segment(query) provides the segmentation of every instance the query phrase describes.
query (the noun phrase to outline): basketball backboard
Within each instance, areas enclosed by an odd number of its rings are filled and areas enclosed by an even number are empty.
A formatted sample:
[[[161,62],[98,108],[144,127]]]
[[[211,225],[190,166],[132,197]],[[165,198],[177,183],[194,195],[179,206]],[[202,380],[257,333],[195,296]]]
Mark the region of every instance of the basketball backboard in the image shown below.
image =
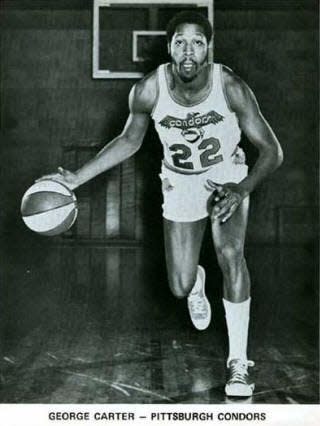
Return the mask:
[[[159,59],[166,49],[165,30],[168,20],[175,14],[181,10],[197,10],[205,14],[213,25],[213,0],[150,0],[94,0],[93,9],[93,48],[92,53],[93,79],[132,79],[141,78],[144,74],[143,63],[150,60],[149,55],[150,51],[156,52]],[[209,60],[212,60],[212,46],[210,46],[209,55]]]

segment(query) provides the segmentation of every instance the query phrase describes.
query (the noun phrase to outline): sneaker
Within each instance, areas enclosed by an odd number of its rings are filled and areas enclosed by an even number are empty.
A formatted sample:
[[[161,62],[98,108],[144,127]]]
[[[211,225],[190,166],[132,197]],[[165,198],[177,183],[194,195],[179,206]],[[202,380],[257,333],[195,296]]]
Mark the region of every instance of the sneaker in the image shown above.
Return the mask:
[[[209,302],[205,294],[205,272],[203,268],[198,264],[197,280],[199,277],[201,281],[201,288],[196,290],[192,290],[188,297],[188,308],[192,323],[196,329],[201,330],[205,330],[209,326],[211,319],[211,307]]]
[[[252,395],[255,385],[250,381],[248,371],[248,367],[254,367],[254,361],[243,361],[239,359],[232,359],[229,363],[229,378],[226,384],[225,388],[225,392],[227,396],[234,396],[247,397]]]

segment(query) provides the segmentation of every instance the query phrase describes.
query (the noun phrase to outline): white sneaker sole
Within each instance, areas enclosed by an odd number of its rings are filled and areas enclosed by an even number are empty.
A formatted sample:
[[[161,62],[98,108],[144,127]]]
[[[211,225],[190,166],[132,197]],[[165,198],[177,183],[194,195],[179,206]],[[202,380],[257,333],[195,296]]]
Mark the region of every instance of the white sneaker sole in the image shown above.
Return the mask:
[[[203,268],[199,265],[198,266],[198,270],[201,275],[201,278],[203,285],[204,300],[206,304],[207,308],[208,314],[206,318],[202,320],[194,320],[192,317],[191,312],[189,306],[189,302],[188,304],[189,316],[190,314],[191,321],[196,329],[200,331],[207,329],[211,321],[211,306],[205,294],[205,272]]]
[[[239,383],[236,383],[232,384],[226,384],[225,388],[225,392],[227,396],[243,397],[247,397],[252,396],[255,386],[254,384],[247,385]]]

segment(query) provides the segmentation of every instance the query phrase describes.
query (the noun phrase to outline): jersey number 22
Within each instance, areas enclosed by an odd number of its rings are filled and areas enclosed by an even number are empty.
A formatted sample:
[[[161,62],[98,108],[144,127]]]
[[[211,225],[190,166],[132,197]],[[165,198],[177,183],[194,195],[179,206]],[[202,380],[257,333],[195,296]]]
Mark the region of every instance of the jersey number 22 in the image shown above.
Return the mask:
[[[224,160],[222,155],[216,155],[220,148],[220,143],[218,139],[214,138],[208,138],[210,139],[205,139],[199,144],[198,149],[200,151],[204,151],[199,155],[201,165],[203,168],[207,168]],[[192,170],[195,167],[191,161],[187,161],[192,155],[192,151],[187,145],[183,144],[175,144],[169,147],[170,151],[175,152],[172,156],[173,162],[176,167]]]

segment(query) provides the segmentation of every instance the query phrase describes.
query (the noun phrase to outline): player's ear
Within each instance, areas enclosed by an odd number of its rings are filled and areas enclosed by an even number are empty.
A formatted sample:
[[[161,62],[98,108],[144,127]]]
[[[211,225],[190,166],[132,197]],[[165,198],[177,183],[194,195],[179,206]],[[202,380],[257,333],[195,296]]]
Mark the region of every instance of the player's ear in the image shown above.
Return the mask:
[[[171,55],[171,46],[170,48],[171,43],[169,42],[168,41],[167,46],[168,54]]]

